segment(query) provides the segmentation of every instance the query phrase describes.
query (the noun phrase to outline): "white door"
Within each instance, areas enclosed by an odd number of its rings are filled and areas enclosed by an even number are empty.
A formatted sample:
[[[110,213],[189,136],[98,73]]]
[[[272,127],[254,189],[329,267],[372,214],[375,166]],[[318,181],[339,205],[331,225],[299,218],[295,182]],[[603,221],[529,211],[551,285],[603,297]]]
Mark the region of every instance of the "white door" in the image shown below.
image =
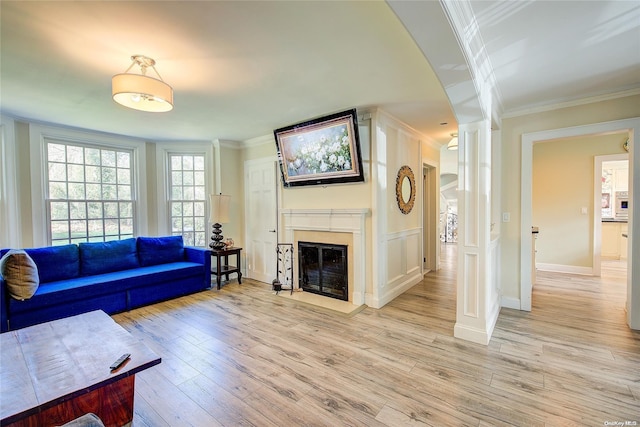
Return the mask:
[[[270,159],[266,160],[245,161],[245,207],[247,276],[252,279],[267,283],[271,283],[276,277],[277,214],[277,165],[275,160]]]

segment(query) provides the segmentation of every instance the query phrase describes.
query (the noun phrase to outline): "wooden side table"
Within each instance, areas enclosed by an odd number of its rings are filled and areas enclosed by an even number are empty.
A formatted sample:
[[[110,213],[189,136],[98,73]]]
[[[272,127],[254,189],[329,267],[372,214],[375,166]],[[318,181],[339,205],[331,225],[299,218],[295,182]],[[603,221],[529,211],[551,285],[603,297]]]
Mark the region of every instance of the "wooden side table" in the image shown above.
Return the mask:
[[[242,275],[241,270],[241,252],[242,248],[238,247],[231,247],[218,250],[212,250],[211,253],[212,258],[215,258],[215,262],[212,262],[212,269],[211,273],[216,276],[217,288],[219,290],[221,286],[221,279],[224,274],[225,280],[229,281],[229,274],[233,273],[237,273],[238,283],[241,284],[241,279]],[[236,265],[229,265],[229,255],[236,255]],[[222,262],[224,258],[224,265]]]

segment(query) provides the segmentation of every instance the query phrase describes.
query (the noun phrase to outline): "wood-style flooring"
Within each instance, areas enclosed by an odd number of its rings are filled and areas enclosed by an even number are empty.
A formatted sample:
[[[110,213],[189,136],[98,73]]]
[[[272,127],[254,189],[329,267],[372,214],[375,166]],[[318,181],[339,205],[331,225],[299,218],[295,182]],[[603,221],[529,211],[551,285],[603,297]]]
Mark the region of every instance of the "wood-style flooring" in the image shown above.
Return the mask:
[[[189,426],[604,426],[616,422],[640,425],[640,333],[628,329],[623,308],[626,296],[624,274],[617,273],[616,263],[603,267],[603,278],[544,273],[540,272],[533,293],[532,312],[503,309],[488,347],[453,338],[455,311],[455,252],[452,246],[443,245],[443,270],[427,274],[423,281],[381,309],[368,308],[350,317],[274,295],[269,285],[245,280],[241,286],[232,280],[219,291],[211,290],[116,315],[114,319],[162,357],[162,363],[137,375],[134,427]]]

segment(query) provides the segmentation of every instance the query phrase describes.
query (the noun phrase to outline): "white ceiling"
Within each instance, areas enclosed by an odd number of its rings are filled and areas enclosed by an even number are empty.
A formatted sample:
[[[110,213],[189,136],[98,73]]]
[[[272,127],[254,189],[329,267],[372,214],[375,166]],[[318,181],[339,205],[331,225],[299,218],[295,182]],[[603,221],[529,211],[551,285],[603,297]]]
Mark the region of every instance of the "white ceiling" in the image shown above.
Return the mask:
[[[16,117],[156,140],[245,140],[270,134],[275,128],[349,108],[382,108],[442,145],[458,127],[447,97],[431,65],[388,5],[380,1],[283,2],[263,1],[32,2],[2,0],[1,4],[0,106],[2,113]],[[636,1],[472,1],[472,6],[493,67],[502,103],[505,112],[640,88],[640,3]],[[151,114],[127,109],[111,101],[111,76],[126,71],[133,53],[154,57],[161,77],[174,88],[175,109],[169,113]],[[431,25],[429,16],[423,16],[424,26]]]

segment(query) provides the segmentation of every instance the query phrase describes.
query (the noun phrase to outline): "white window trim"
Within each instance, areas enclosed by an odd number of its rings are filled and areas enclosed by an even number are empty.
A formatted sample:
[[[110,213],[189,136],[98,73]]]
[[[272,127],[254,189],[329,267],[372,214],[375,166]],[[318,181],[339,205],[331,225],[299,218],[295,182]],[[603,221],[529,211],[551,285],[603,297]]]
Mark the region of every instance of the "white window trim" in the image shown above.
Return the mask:
[[[15,129],[14,120],[8,117],[0,116],[0,231],[1,235],[0,240],[0,247],[6,248],[10,247],[19,248],[23,247],[20,230],[22,226],[17,184],[18,169],[15,139]]]
[[[213,187],[213,142],[192,142],[188,143],[172,142],[156,142],[157,151],[156,162],[156,168],[158,176],[157,197],[158,208],[157,213],[157,227],[158,235],[171,235],[169,203],[170,197],[169,156],[173,155],[196,154],[204,154],[205,158],[205,194],[211,194]],[[207,222],[206,233],[209,233],[208,215],[209,211],[209,202],[205,199],[205,219]]]
[[[32,208],[33,242],[35,247],[48,245],[48,223],[45,200],[46,194],[46,166],[45,161],[46,139],[54,139],[72,143],[91,144],[120,149],[128,149],[133,151],[134,184],[133,188],[135,208],[134,218],[135,222],[134,235],[144,235],[148,234],[147,221],[147,194],[146,149],[145,142],[129,137],[103,134],[87,131],[35,124],[29,124],[31,172],[31,196]]]

